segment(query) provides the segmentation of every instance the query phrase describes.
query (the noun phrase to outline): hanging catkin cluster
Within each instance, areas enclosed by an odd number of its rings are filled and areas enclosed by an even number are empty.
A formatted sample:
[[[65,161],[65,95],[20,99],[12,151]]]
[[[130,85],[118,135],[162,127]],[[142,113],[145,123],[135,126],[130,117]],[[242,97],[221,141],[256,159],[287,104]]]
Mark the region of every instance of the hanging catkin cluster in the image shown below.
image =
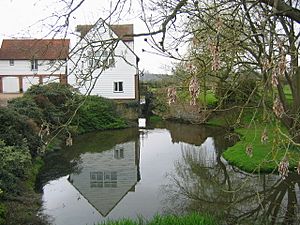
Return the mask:
[[[273,66],[271,77],[271,83],[275,88],[279,83],[279,78],[283,76],[284,76],[286,69],[286,54],[284,49],[283,42],[281,42],[278,44],[279,54],[279,60],[278,60],[276,65]]]
[[[280,42],[278,48],[279,46],[279,53],[280,57],[279,59],[278,66],[277,71],[278,69],[278,75],[280,76],[284,76],[286,69],[286,54],[283,46],[283,42]]]
[[[262,133],[261,138],[261,142],[262,144],[266,144],[268,141],[268,134],[266,129],[266,127]]]
[[[73,140],[70,132],[68,132],[68,138],[66,140],[66,144],[65,142],[66,146],[72,146],[73,144]]]
[[[209,48],[212,58],[212,62],[211,67],[213,71],[218,71],[220,68],[221,61],[220,60],[220,48],[217,44],[211,43],[209,44]]]
[[[287,175],[288,177],[289,168],[288,170],[289,164],[289,162],[287,158],[284,158],[280,163],[278,167],[278,169],[279,175],[283,178],[281,179],[286,179]]]
[[[270,59],[264,58],[266,59],[262,60],[262,68],[263,72],[267,72],[268,70],[272,68],[272,61],[268,60]]]
[[[189,86],[189,90],[191,97],[190,105],[191,105],[195,106],[196,104],[196,98],[198,97],[200,90],[200,86],[198,80],[196,76],[193,76],[191,80],[190,81]]]
[[[168,102],[169,106],[171,103],[175,103],[176,102],[176,98],[177,92],[175,87],[169,87],[167,90],[167,94]]]
[[[278,74],[275,68],[274,70],[273,68],[271,78],[271,83],[273,87],[277,87],[278,83],[279,85],[278,78]]]
[[[246,150],[245,151],[246,153],[250,158],[253,157],[253,148],[251,144],[250,144],[246,146]]]
[[[278,97],[277,97],[274,102],[273,105],[273,111],[278,118],[282,118],[282,117],[284,113],[284,109],[283,105]]]

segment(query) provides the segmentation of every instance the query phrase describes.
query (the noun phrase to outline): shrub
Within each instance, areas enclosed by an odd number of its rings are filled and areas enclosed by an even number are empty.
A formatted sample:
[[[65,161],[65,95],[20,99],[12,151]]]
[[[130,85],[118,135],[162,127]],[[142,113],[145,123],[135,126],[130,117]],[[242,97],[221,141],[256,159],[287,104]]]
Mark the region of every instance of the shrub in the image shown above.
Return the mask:
[[[41,109],[38,106],[32,97],[28,96],[24,96],[26,97],[20,97],[12,100],[8,103],[8,107],[14,110],[20,114],[24,115],[30,118],[35,119],[33,120],[40,123],[43,118],[43,113]]]
[[[76,104],[77,96],[75,91],[72,86],[64,84],[55,83],[51,83],[46,85],[34,85],[24,94],[24,98],[34,99],[35,105],[41,110],[39,110],[42,114],[43,120],[53,125],[60,125],[66,122],[72,114],[77,106]],[[31,108],[34,106],[30,104]],[[36,116],[35,114],[31,116]]]
[[[27,143],[32,155],[33,156],[37,154],[38,150],[42,145],[41,141],[34,129],[35,123],[26,116],[21,115],[15,111],[9,108],[0,108],[0,139],[4,140],[5,143],[10,146],[16,146],[20,147],[24,146],[24,141]]]
[[[0,140],[0,157],[1,161],[0,168],[0,188],[5,192],[11,193],[15,193],[19,191],[19,188],[17,184],[19,181],[27,177],[29,169],[31,168],[31,156],[28,148],[25,142],[22,146],[15,147],[17,146],[6,146],[4,141]]]
[[[219,101],[223,101],[224,104],[235,103],[245,103],[255,88],[256,86],[256,81],[253,79],[249,79],[243,78],[245,79],[241,79],[235,84],[231,82],[229,83],[223,82],[219,82],[216,89],[216,93],[215,94],[218,100]],[[254,98],[251,99],[254,100]]]
[[[89,132],[99,130],[117,128],[123,128],[127,126],[125,120],[118,116],[115,103],[111,100],[96,96],[88,96],[85,100],[84,104],[80,107],[74,120],[72,125],[77,125],[80,133]]]
[[[4,204],[2,203],[0,203],[0,225],[4,225],[5,224],[5,220],[6,208]]]

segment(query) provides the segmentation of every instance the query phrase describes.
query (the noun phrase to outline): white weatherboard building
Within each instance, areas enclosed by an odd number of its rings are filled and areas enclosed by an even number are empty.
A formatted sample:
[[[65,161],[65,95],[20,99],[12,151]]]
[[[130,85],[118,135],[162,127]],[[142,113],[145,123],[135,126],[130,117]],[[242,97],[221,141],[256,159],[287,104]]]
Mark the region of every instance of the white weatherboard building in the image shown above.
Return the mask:
[[[77,30],[80,34],[80,39],[70,55],[69,65],[69,75],[68,79],[69,83],[79,90],[83,94],[99,95],[100,96],[111,99],[128,100],[138,100],[139,96],[138,89],[139,78],[138,73],[138,63],[139,59],[134,52],[133,25],[132,24],[120,25],[109,25],[102,20],[100,20],[94,25],[81,25],[77,26]]]
[[[13,94],[25,92],[28,88],[34,84],[43,84],[53,82],[67,83],[67,61],[69,53],[69,39],[3,39],[0,51],[0,93],[5,94]]]

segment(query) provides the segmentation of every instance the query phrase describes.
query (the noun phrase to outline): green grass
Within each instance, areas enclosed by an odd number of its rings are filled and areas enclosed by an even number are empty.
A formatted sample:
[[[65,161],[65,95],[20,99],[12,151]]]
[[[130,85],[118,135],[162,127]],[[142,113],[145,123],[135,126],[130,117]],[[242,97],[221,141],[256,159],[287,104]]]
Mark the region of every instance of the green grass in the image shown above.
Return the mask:
[[[160,122],[164,120],[160,117],[156,115],[154,115],[149,118],[150,122]]]
[[[290,165],[290,170],[294,170],[300,157],[300,151],[293,149],[288,144],[288,142],[279,132],[286,132],[284,128],[274,122],[268,123],[263,122],[261,114],[257,114],[256,118],[252,120],[252,114],[248,112],[241,118],[242,126],[234,130],[240,135],[241,140],[233,146],[229,148],[223,153],[223,157],[232,165],[236,166],[242,170],[248,172],[253,172],[257,173],[261,172],[266,173],[276,171],[281,160],[286,156],[288,157]],[[266,128],[268,135],[268,142],[265,144],[261,142],[261,136],[264,130]],[[253,149],[253,153],[252,157],[246,154],[246,149],[250,144]]]
[[[212,107],[217,105],[218,101],[217,97],[216,99],[214,92],[213,94],[213,91],[209,90],[206,93],[206,104],[208,107]],[[205,101],[204,94],[202,91],[199,96],[200,102],[204,103]]]
[[[201,215],[197,213],[182,216],[166,215],[168,216],[155,216],[152,220],[148,221],[142,219],[134,220],[129,219],[125,219],[114,221],[110,221],[103,223],[100,224],[103,225],[216,225],[218,224],[214,218],[208,215]]]
[[[218,101],[218,100],[215,96],[215,95],[212,90],[207,90],[206,95],[206,104],[208,107],[212,107],[217,105]],[[188,91],[189,90],[178,90],[177,93],[177,97],[180,101],[189,103],[188,102],[191,100],[191,97]],[[197,99],[198,103],[202,104],[203,105],[205,101],[204,94],[204,92],[201,92],[198,97]]]
[[[292,93],[291,89],[289,85],[285,85],[283,88],[283,90],[287,99],[288,100],[292,101],[293,100]]]

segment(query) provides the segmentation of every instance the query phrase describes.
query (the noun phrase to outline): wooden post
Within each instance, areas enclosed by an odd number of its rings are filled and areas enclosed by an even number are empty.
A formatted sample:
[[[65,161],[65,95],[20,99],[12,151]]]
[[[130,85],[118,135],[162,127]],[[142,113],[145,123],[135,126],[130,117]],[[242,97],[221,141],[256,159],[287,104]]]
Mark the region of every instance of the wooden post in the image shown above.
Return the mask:
[[[24,91],[23,86],[23,76],[19,76],[18,79],[19,77],[19,92],[22,93],[23,93],[23,89]]]
[[[67,75],[63,74],[60,74],[60,83],[63,84],[67,84],[68,83],[67,80]]]
[[[3,87],[2,76],[0,76],[0,93],[3,93]]]
[[[41,74],[39,77],[39,84],[42,85],[43,83],[43,76]]]

